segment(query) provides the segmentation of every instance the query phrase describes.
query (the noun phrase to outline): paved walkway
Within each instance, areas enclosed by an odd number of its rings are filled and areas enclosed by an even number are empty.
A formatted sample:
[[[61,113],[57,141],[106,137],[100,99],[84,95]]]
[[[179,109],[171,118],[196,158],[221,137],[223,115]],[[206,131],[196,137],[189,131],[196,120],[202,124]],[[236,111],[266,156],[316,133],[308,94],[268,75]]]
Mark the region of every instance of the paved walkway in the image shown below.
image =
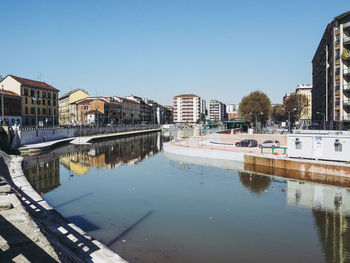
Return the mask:
[[[73,136],[72,138],[68,138],[57,140],[39,143],[34,144],[24,145],[18,149],[21,153],[26,154],[26,153],[30,154],[39,153],[40,151],[44,151],[52,148],[53,147],[58,145],[61,144],[67,143],[73,140],[74,138]]]

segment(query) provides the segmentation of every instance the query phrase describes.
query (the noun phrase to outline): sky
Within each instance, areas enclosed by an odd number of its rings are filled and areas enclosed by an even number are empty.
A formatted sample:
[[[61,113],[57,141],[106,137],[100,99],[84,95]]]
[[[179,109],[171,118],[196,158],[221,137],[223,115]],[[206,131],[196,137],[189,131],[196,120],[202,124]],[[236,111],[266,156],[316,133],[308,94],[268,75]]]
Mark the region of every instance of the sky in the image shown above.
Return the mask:
[[[239,103],[242,97],[255,90],[263,91],[268,95],[272,103],[281,103],[283,94],[294,91],[298,83],[312,83],[312,59],[326,26],[335,16],[350,10],[349,0],[296,0],[292,1],[260,0],[231,1],[219,0],[123,0],[79,1],[1,0],[0,31],[0,75],[12,74],[17,76],[44,81],[60,90],[61,95],[70,90],[79,88],[84,89],[94,96],[127,96],[131,94],[155,100],[164,105],[171,105],[173,96],[185,93],[193,93],[207,100],[217,99],[227,104]]]

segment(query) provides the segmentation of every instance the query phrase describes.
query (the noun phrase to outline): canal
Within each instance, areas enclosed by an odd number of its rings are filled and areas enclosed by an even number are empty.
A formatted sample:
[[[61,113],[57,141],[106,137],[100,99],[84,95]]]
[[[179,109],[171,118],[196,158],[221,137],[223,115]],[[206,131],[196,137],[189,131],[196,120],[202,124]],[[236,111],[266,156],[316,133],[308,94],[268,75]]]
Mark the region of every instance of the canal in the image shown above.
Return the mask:
[[[162,151],[163,142],[169,140],[171,136],[191,136],[186,131],[182,134],[156,133],[105,141],[83,146],[69,145],[38,156],[26,157],[23,163],[26,176],[35,189],[60,213],[130,262],[344,262],[350,262],[350,189],[276,177],[235,170],[229,162],[217,162],[217,167],[207,166],[207,160],[196,158],[192,159],[171,155],[165,155]]]

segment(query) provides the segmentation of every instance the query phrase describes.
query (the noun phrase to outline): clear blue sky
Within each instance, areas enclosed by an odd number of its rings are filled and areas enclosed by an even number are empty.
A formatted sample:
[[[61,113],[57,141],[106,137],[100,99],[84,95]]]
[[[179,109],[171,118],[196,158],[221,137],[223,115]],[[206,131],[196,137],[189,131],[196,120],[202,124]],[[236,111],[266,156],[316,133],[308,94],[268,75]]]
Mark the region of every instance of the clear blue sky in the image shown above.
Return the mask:
[[[336,16],[350,9],[349,0],[343,0],[249,1],[161,0],[157,1],[147,0],[74,1],[2,0],[0,20],[0,75],[12,74],[28,78],[37,79],[40,72],[41,79],[61,90],[61,94],[75,88],[84,88],[92,95],[115,95],[124,96],[132,94],[156,100],[163,104],[171,104],[173,96],[182,93],[194,93],[208,100],[216,98],[226,103],[238,103],[242,97],[257,89],[267,93],[272,102],[281,102],[283,94],[293,91],[298,83],[312,83],[312,71],[311,60],[327,24]]]

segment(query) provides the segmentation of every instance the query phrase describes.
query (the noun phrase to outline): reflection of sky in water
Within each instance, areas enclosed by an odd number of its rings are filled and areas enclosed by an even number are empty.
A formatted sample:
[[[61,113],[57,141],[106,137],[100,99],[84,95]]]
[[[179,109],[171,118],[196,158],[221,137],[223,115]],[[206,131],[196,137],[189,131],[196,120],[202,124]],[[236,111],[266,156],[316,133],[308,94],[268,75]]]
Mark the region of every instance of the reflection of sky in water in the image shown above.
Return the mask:
[[[85,174],[71,176],[66,164],[60,164],[60,187],[44,195],[51,205],[66,217],[70,217],[83,227],[90,226],[89,233],[107,245],[116,237],[146,215],[146,217],[110,247],[131,262],[317,262],[339,262],[349,260],[350,243],[348,226],[350,223],[348,214],[349,200],[348,189],[259,175],[249,172],[239,172],[231,169],[236,165],[229,162],[217,163],[227,169],[205,166],[207,159],[185,160],[175,156],[165,157],[161,152],[143,159],[133,165],[125,163],[121,166],[97,168],[91,165]],[[342,195],[342,203],[335,205],[333,197]],[[188,163],[192,161],[197,164]]]

